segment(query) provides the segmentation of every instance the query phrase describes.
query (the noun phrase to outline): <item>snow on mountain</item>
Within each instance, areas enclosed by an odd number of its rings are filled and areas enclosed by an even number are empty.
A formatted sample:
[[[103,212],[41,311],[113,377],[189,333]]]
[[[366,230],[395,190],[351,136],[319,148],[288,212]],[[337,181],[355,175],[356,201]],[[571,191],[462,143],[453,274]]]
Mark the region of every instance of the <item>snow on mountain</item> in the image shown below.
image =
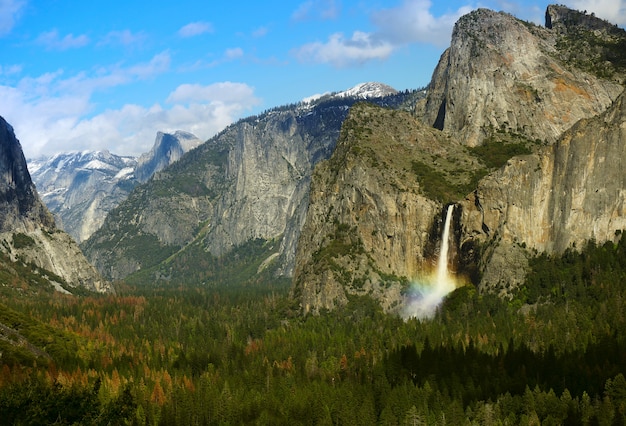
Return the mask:
[[[361,83],[347,90],[333,93],[330,92],[326,92],[322,94],[315,94],[302,99],[302,104],[312,104],[322,99],[345,98],[351,97],[358,99],[363,99],[378,98],[399,93],[398,91],[392,87],[383,83],[373,82],[367,82],[365,83]]]
[[[397,93],[397,90],[387,85],[382,83],[372,82],[368,82],[359,84],[348,90],[341,92],[336,95],[338,97],[353,97],[362,99],[375,98],[381,97]]]
[[[139,158],[115,155],[107,151],[87,151],[59,153],[47,158],[40,158],[28,161],[28,167],[32,178],[42,199],[57,220],[57,224],[78,241],[84,241],[101,225],[108,212],[122,201],[136,185],[149,179],[153,174],[176,161],[185,153],[203,143],[194,134],[177,130],[174,134],[158,132],[153,149]]]
[[[31,176],[42,199],[57,220],[57,224],[61,227],[79,242],[85,239],[99,227],[109,210],[117,205],[137,183],[132,173],[138,161],[133,157],[118,156],[107,151],[83,151],[56,154],[52,157],[29,160],[28,165]]]

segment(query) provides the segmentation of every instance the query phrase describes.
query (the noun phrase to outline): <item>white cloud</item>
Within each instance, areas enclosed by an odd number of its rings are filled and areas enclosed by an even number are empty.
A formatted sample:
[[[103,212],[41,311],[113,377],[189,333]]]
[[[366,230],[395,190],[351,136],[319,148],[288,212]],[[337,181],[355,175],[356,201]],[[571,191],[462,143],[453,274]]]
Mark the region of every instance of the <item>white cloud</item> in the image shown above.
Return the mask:
[[[88,76],[84,73],[66,78],[61,70],[32,78],[24,78],[14,87],[0,85],[0,97],[3,101],[3,117],[13,126],[27,158],[53,154],[60,151],[106,149],[117,154],[138,155],[149,150],[153,143],[157,131],[185,130],[192,132],[202,139],[207,139],[241,116],[248,110],[261,102],[254,95],[254,89],[244,83],[222,82],[206,86],[185,84],[175,89],[165,101],[166,107],[158,103],[148,107],[130,104],[90,116],[94,108],[92,97],[96,91],[133,82],[148,75],[148,68],[157,73],[163,61],[157,55],[152,61],[125,69],[115,68],[106,75]]]
[[[0,36],[7,34],[12,30],[21,13],[21,12],[26,4],[26,1],[20,0],[0,0]]]
[[[307,44],[291,52],[302,62],[310,62],[329,63],[336,67],[340,68],[356,64],[361,64],[371,60],[380,60],[385,59],[394,51],[394,46],[390,43],[384,40],[378,40],[371,34],[357,31],[349,38],[345,38],[343,34],[337,33],[330,36],[328,41],[324,43],[318,42]]]
[[[610,22],[622,26],[626,24],[626,0],[570,0],[565,2],[569,7],[583,11],[585,10],[589,13],[595,13],[596,16],[609,21]]]
[[[150,149],[157,131],[187,130],[192,132],[202,139],[206,139],[237,119],[246,111],[260,102],[254,95],[254,89],[242,83],[223,82],[206,86],[196,85],[182,85],[170,93],[163,106],[158,103],[148,107],[139,105],[129,104],[94,115],[93,95],[99,91],[106,90],[158,75],[169,69],[170,57],[168,52],[162,52],[147,62],[125,67],[118,65],[112,67],[99,69],[90,74],[84,72],[67,77],[62,69],[33,77],[24,77],[13,86],[0,85],[0,98],[2,102],[2,115],[14,128],[28,159],[61,151],[95,149],[107,149],[118,154],[138,155]]]
[[[431,44],[442,47],[448,46],[453,26],[460,16],[471,11],[473,7],[467,6],[461,7],[457,11],[437,17],[431,13],[432,2],[428,0],[404,0],[398,7],[376,11],[371,16],[372,23],[377,29],[372,32],[355,31],[349,39],[339,32],[330,36],[326,42],[318,42],[310,43],[293,50],[292,54],[303,62],[311,62],[328,63],[336,67],[344,67],[361,64],[373,60],[383,60],[390,56],[397,49],[408,44],[419,43]],[[313,2],[302,3],[298,10],[297,17],[308,16],[309,10],[312,6]]]
[[[378,11],[372,15],[372,21],[378,28],[378,37],[382,38],[397,45],[412,43],[427,43],[442,47],[448,46],[450,37],[455,22],[463,15],[470,12],[474,7],[464,6],[452,13],[436,17],[430,12],[433,3],[429,0],[405,0],[402,4],[395,8]]]
[[[68,34],[62,37],[61,37],[58,31],[55,29],[41,34],[35,41],[50,50],[65,50],[82,47],[86,46],[89,42],[89,38],[85,35],[74,36],[73,34]]]
[[[212,33],[214,30],[212,24],[207,22],[192,22],[180,28],[178,32],[179,36],[184,37],[191,37],[199,35],[206,33]]]
[[[67,120],[47,124],[46,129],[46,142],[40,151],[49,153],[72,150],[83,150],[106,149],[119,155],[138,155],[149,150],[153,144],[157,131],[166,131],[185,130],[193,133],[201,139],[207,139],[237,119],[243,111],[247,109],[253,100],[244,100],[240,103],[217,100],[209,103],[193,103],[189,105],[174,105],[169,108],[165,108],[158,104],[147,107],[129,104],[117,110],[109,110],[88,119],[77,119],[69,116]],[[18,126],[14,126],[17,134],[20,130]],[[43,133],[42,127],[39,133]]]

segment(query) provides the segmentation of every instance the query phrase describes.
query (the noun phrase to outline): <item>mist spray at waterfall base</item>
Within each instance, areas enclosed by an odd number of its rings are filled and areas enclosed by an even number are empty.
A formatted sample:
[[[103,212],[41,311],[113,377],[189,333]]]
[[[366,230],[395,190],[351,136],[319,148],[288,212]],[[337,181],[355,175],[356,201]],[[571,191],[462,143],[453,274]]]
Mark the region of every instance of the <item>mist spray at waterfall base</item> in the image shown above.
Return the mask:
[[[452,204],[447,208],[439,258],[436,271],[429,275],[413,281],[409,290],[406,304],[404,310],[404,318],[410,318],[414,317],[419,319],[430,318],[435,314],[437,308],[441,303],[446,295],[453,291],[457,287],[454,279],[450,274],[448,270],[448,258],[449,244],[451,221],[454,205]]]

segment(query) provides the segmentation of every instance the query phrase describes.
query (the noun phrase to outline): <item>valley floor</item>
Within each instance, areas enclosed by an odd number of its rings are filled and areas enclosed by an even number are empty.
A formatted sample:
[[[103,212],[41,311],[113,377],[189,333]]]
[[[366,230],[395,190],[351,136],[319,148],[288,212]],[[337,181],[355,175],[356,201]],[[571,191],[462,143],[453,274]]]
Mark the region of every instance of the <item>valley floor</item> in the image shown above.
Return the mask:
[[[368,298],[355,299],[338,311],[303,317],[289,297],[289,282],[247,283],[241,285],[135,286],[117,283],[117,296],[48,294],[34,295],[3,286],[0,323],[17,333],[1,332],[0,417],[8,424],[455,424],[626,424],[626,307],[625,239],[617,245],[590,246],[581,254],[569,252],[560,258],[537,258],[526,287],[510,302],[479,293],[470,285],[453,292],[431,321],[407,320],[385,314]]]

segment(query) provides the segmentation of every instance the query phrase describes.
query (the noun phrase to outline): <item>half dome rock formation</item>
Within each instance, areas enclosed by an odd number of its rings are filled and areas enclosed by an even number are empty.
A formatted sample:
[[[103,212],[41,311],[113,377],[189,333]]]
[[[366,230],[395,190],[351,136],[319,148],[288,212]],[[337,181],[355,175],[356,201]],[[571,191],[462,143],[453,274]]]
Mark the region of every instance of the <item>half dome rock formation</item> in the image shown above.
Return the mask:
[[[53,217],[41,201],[31,179],[20,143],[16,138],[13,128],[0,116],[0,251],[4,252],[12,261],[31,263],[54,274],[64,280],[69,287],[82,286],[94,291],[104,292],[111,290],[110,284],[102,279],[95,269],[86,259],[73,239],[66,233],[57,229]]]
[[[140,182],[145,182],[157,172],[162,170],[180,159],[185,153],[198,146],[203,142],[194,135],[190,133],[182,131],[177,131],[173,133],[158,132],[152,149],[147,153],[143,154],[139,157],[135,171],[135,177]]]

